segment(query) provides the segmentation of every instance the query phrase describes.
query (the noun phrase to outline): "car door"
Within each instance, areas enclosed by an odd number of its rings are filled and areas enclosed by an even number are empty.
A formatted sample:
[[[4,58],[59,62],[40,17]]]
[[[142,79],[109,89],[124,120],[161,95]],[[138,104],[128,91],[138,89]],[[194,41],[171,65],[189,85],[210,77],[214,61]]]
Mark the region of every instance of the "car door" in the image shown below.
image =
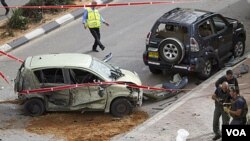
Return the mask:
[[[104,109],[106,101],[106,91],[105,94],[101,87],[97,85],[93,85],[94,81],[102,80],[95,75],[90,72],[82,69],[69,69],[69,73],[72,84],[86,84],[87,86],[80,87],[70,90],[71,93],[73,98],[72,105],[73,106],[81,105],[81,107],[84,107],[94,109]]]
[[[200,38],[199,41],[202,48],[212,47],[215,51],[218,50],[218,46],[216,40],[215,42],[216,35],[215,37],[214,31],[211,20],[210,18],[204,20],[199,23],[198,24],[198,28],[197,26],[198,32],[198,34]]]
[[[45,69],[35,70],[34,73],[40,83],[40,87],[43,88],[45,88],[54,87],[67,85],[65,82],[65,74],[62,68],[47,68],[49,69]],[[48,110],[66,110],[70,103],[70,98],[69,91],[68,89],[66,90],[62,90],[49,92],[43,93],[47,100],[48,106]]]
[[[212,17],[212,20],[215,31],[215,41],[217,42],[218,48],[218,54],[220,58],[226,55],[231,52],[232,46],[232,39],[233,35],[232,31],[232,27],[230,27],[227,21],[220,15],[216,15]]]

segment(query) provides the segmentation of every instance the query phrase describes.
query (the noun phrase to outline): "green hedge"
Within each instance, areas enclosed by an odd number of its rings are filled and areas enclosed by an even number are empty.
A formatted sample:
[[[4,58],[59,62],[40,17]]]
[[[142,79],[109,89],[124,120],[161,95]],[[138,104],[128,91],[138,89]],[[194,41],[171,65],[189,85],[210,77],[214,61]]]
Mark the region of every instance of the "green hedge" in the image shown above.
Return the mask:
[[[27,27],[28,22],[40,22],[43,18],[43,13],[53,13],[62,11],[64,9],[39,9],[23,8],[21,9],[17,9],[13,11],[13,15],[12,16],[9,20],[8,23],[8,27],[16,29],[26,29]],[[41,5],[49,6],[64,5],[68,5],[73,4],[73,0],[30,0],[29,2],[24,5],[27,6],[43,6]]]
[[[43,13],[42,9],[36,9],[24,8],[23,11],[23,16],[29,18],[31,22],[37,22],[41,21],[43,17]],[[26,6],[39,6],[44,4],[44,0],[30,0],[29,2],[24,5]]]
[[[22,15],[23,13],[23,9],[17,9],[13,11],[13,14],[10,19],[9,19],[7,24],[9,28],[16,29],[25,29],[27,28],[28,18],[27,18]]]

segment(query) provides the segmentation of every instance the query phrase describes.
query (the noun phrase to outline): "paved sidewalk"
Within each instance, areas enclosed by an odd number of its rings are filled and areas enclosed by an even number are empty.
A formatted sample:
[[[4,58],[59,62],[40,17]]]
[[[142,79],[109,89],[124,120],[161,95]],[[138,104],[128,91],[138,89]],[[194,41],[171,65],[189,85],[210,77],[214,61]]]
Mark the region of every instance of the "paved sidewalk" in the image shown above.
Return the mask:
[[[226,70],[231,69],[235,72],[238,72],[238,68],[240,64],[244,63],[250,66],[250,53],[247,59],[235,66],[231,68],[227,68],[220,71],[212,77],[201,84],[181,98],[175,103],[158,113],[154,116],[136,128],[126,134],[115,137],[111,140],[118,141],[139,141],[137,140],[146,141],[176,141],[177,131],[180,129],[186,129],[189,133],[187,140],[192,141],[207,141],[212,140],[213,136],[212,123],[214,107],[214,102],[211,98],[211,96],[214,92],[215,88],[214,84],[217,79],[226,73]],[[241,93],[246,99],[248,103],[248,106],[250,106],[250,86],[249,82],[250,78],[250,73],[247,73],[238,78]]]

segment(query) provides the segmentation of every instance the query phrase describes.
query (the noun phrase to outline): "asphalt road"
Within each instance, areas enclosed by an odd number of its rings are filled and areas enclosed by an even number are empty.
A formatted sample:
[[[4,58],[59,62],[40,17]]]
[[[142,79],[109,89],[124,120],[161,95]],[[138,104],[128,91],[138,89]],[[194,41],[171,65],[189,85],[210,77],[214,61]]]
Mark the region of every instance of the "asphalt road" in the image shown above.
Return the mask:
[[[113,57],[110,63],[117,65],[123,68],[136,71],[141,77],[143,84],[148,85],[154,85],[168,81],[170,76],[168,73],[161,75],[152,75],[142,61],[142,54],[145,49],[145,42],[146,36],[156,19],[164,13],[176,7],[187,7],[215,11],[223,14],[226,16],[239,19],[244,23],[248,32],[250,32],[249,11],[250,11],[249,4],[243,0],[201,0],[200,2],[185,4],[159,5],[149,5],[125,7],[118,7],[102,8],[101,13],[106,20],[111,24],[107,28],[104,24],[101,29],[101,40],[106,47],[105,51],[97,53],[90,52],[93,43],[93,39],[89,31],[84,29],[81,23],[81,18],[70,23],[46,35],[32,41],[18,48],[11,52],[14,56],[24,59],[28,56],[33,55],[48,53],[74,52],[83,53],[87,53],[99,58],[103,57],[110,52],[113,52]],[[2,62],[0,65],[1,71],[5,73],[10,79],[14,78],[18,67],[21,65],[6,58],[1,56],[0,61]],[[195,77],[189,77],[191,83],[196,81]],[[247,47],[249,44],[249,39],[247,39]],[[6,91],[6,93],[12,93],[12,91]],[[2,85],[8,89],[8,86]],[[245,50],[249,51],[249,47]],[[137,0],[138,2],[144,0]],[[119,2],[118,0],[113,2]]]
[[[106,20],[111,25],[107,28],[104,24],[101,29],[101,40],[106,47],[105,50],[98,53],[91,52],[93,41],[93,39],[89,31],[84,29],[80,19],[74,21],[52,32],[30,42],[10,52],[13,55],[19,58],[24,59],[29,56],[33,55],[49,53],[75,52],[80,53],[87,53],[101,59],[107,54],[111,52],[113,53],[113,57],[110,63],[117,65],[123,68],[135,71],[139,74],[143,84],[152,86],[158,84],[168,81],[171,76],[167,73],[160,75],[152,75],[142,61],[142,54],[145,49],[145,42],[146,36],[156,19],[164,13],[176,7],[185,7],[203,9],[218,12],[226,16],[242,20],[247,30],[246,52],[250,52],[250,40],[249,36],[250,30],[250,4],[245,1],[247,0],[201,0],[200,2],[187,4],[159,5],[149,5],[125,7],[118,7],[102,8],[101,13]],[[10,80],[13,80],[19,67],[20,64],[5,57],[0,56],[0,71],[4,73],[8,78]],[[16,96],[13,91],[13,81],[11,82],[11,86],[7,84],[0,78],[0,96],[1,100],[8,99],[14,99]],[[152,115],[158,111],[160,106],[163,108],[176,99],[172,97],[172,99],[159,102],[154,104],[150,103],[143,107],[146,110]],[[188,74],[190,83],[188,89],[197,86],[194,84],[197,80],[193,74]],[[145,1],[143,0],[136,0],[136,2]],[[157,110],[152,110],[155,106]],[[117,3],[122,1],[113,1]],[[11,112],[15,111],[14,107]],[[129,2],[124,0],[121,2]]]

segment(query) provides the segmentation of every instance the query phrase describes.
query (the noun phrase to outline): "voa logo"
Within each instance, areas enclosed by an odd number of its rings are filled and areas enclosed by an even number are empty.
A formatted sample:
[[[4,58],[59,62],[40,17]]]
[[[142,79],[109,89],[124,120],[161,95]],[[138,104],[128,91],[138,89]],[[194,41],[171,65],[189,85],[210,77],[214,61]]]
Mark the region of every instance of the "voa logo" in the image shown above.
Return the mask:
[[[246,133],[244,129],[238,130],[240,129],[226,129],[226,131],[228,136],[234,135],[232,136],[246,136]]]

